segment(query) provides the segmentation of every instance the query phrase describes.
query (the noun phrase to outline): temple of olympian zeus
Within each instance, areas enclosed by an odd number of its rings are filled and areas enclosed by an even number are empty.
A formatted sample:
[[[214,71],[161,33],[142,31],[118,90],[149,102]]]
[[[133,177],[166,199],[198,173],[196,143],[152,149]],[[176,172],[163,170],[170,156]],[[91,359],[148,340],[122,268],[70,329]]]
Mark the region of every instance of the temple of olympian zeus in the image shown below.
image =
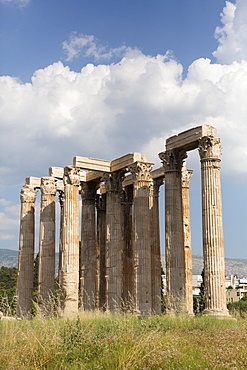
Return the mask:
[[[204,260],[205,314],[219,316],[227,316],[225,285],[225,272],[220,175],[220,165],[221,145],[214,126],[202,125],[166,139],[166,150],[158,155],[163,165],[154,171],[144,155],[132,153],[111,161],[80,157],[75,157],[72,165],[64,168],[50,167],[48,176],[40,178],[28,177],[21,191],[21,206],[18,281],[18,297],[17,312],[19,316],[31,314],[34,272],[35,216],[35,201],[38,188],[41,192],[39,242],[38,301],[41,311],[46,312],[49,301],[54,293],[56,216],[55,207],[57,192],[60,200],[59,243],[59,264],[58,271],[59,293],[59,313],[65,316],[82,311],[99,309],[114,312],[130,309],[140,315],[161,314],[161,269],[159,223],[159,187],[165,184],[165,225],[166,249],[167,314],[193,314],[192,279],[192,261],[190,225],[189,183],[193,171],[186,168],[185,161],[187,152],[198,148],[201,165],[203,254]],[[81,197],[81,207],[79,207],[79,193]]]

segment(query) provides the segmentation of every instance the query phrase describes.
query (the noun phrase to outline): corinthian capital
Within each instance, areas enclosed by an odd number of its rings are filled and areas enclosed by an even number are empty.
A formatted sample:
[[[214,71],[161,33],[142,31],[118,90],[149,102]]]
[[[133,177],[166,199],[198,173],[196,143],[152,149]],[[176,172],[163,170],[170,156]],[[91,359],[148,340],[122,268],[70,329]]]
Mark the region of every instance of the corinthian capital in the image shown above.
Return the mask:
[[[103,177],[104,182],[105,180],[106,189],[108,192],[113,191],[120,192],[122,189],[122,182],[124,178],[124,175],[125,171],[117,171],[115,172],[109,173],[105,173]]]
[[[71,166],[68,166],[64,168],[64,180],[65,184],[69,185],[73,185],[78,186],[80,185],[80,168]]]
[[[205,136],[201,138],[200,138],[198,147],[199,153],[201,160],[206,159],[220,159],[222,147],[220,144],[220,138],[216,138],[211,136]]]
[[[24,185],[21,190],[20,197],[21,202],[24,203],[34,203],[36,199],[36,195],[37,191],[33,186],[29,185]]]
[[[134,178],[135,181],[150,181],[151,179],[151,175],[150,173],[152,169],[153,165],[153,163],[141,162],[136,162],[129,166],[129,170],[132,174]]]
[[[40,184],[41,193],[45,195],[56,195],[55,179],[52,177],[44,177],[42,178],[41,179],[41,186]]]
[[[185,157],[186,159],[187,157],[186,151],[183,151],[169,150],[159,154],[159,158],[160,158],[163,164],[165,172],[174,171],[181,171]]]

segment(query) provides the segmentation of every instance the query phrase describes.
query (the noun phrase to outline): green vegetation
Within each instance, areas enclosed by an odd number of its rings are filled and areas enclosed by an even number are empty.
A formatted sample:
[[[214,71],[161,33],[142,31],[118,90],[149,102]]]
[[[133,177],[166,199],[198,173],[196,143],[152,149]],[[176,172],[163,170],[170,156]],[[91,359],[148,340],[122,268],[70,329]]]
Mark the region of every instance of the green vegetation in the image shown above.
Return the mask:
[[[133,315],[112,315],[99,313],[97,314],[83,314],[73,319],[61,319],[56,318],[46,319],[0,321],[0,369],[85,369],[89,370],[102,369],[109,370],[146,369],[150,370],[167,369],[247,369],[247,346],[246,335],[247,321],[221,320],[208,317],[200,317],[192,318],[184,317],[152,316],[141,319]]]
[[[240,299],[240,300],[236,302],[232,302],[227,304],[227,307],[231,315],[235,317],[246,318],[247,316],[247,295]]]

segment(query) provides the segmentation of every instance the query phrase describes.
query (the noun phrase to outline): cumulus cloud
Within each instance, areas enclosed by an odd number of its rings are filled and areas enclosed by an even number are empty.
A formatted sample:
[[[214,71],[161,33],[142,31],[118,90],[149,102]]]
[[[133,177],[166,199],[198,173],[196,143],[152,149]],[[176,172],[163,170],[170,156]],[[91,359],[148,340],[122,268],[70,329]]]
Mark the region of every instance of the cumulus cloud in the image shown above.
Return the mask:
[[[216,29],[215,36],[219,43],[217,50],[213,54],[216,58],[218,62],[223,63],[230,64],[235,61],[240,62],[247,59],[247,26],[246,22],[247,16],[247,4],[246,0],[236,0],[235,4],[229,1],[226,1],[226,4],[221,14],[222,27],[217,27]]]
[[[72,32],[69,37],[69,40],[62,42],[63,48],[66,55],[66,61],[71,61],[76,58],[80,56],[88,57],[91,56],[93,57],[95,61],[102,60],[108,60],[115,56],[123,55],[124,52],[128,49],[124,45],[120,47],[116,48],[110,48],[101,45],[97,39],[92,35],[87,35],[79,34],[76,32]]]
[[[204,124],[209,124],[217,128],[224,147],[223,151],[225,170],[239,173],[247,171],[247,155],[245,139],[247,135],[246,117],[247,113],[246,97],[247,91],[247,61],[235,62],[230,65],[212,64],[209,59],[198,59],[189,68],[187,77],[183,79],[182,74],[183,70],[182,65],[168,55],[147,56],[136,50],[129,50],[119,63],[108,65],[98,65],[88,64],[78,74],[59,62],[35,72],[30,83],[23,84],[18,80],[8,76],[0,78],[0,97],[1,129],[0,148],[4,174],[1,178],[2,185],[9,183],[23,183],[25,176],[47,176],[48,166],[64,166],[72,163],[73,156],[78,155],[107,159],[112,159],[129,152],[138,151],[144,153],[148,152],[149,159],[159,165],[158,152],[164,150],[164,141],[168,136],[192,127]]]

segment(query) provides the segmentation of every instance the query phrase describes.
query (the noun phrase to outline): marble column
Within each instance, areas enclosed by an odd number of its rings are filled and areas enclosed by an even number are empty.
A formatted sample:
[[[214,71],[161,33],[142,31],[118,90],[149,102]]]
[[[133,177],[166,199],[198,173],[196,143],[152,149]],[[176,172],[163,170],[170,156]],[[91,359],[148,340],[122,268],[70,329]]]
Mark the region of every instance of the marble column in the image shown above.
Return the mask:
[[[165,175],[165,222],[166,244],[166,271],[167,299],[166,310],[168,314],[172,315],[182,313],[186,313],[185,274],[185,255],[184,246],[183,223],[182,192],[181,172],[183,160],[186,156],[186,152],[174,151],[165,151],[167,152],[160,153],[159,156],[163,163]]]
[[[97,279],[97,251],[96,228],[96,206],[95,202],[96,192],[99,183],[94,182],[90,182],[82,183],[82,226],[81,249],[81,287],[82,309],[85,310],[94,310],[96,303]]]
[[[18,299],[17,302],[17,316],[31,317],[32,311],[33,288],[34,270],[34,254],[35,232],[35,203],[37,190],[33,187],[29,185],[23,185],[20,196],[21,204],[20,224],[19,247],[18,273],[17,290]]]
[[[123,171],[115,172],[105,175],[106,192],[107,190],[106,197],[106,287],[107,309],[114,312],[122,310],[123,273],[123,247],[122,224],[121,199],[122,182],[123,178]]]
[[[62,292],[61,303],[62,315],[67,316],[78,312],[78,301],[79,279],[79,191],[80,179],[79,174],[80,170],[76,167],[69,166],[64,168],[64,204],[63,209],[62,232],[61,268],[60,275],[60,285]]]
[[[123,249],[123,310],[132,312],[133,308],[133,271],[134,267],[133,260],[133,252],[132,229],[132,221],[133,189],[133,185],[129,185],[124,188],[122,194],[122,221]]]
[[[161,263],[160,240],[159,215],[159,191],[160,187],[164,182],[163,178],[158,178],[153,180],[151,188],[150,204],[151,216],[151,231],[150,229],[151,235],[151,274],[152,296],[152,312],[156,314],[161,314]]]
[[[184,162],[182,169],[182,189],[183,211],[183,222],[184,240],[185,262],[185,284],[186,306],[186,310],[188,314],[193,315],[193,302],[192,281],[192,255],[191,240],[190,217],[190,210],[189,191],[190,179],[193,174],[193,170],[187,169]]]
[[[99,300],[98,305],[99,309],[104,310],[106,309],[106,194],[100,194],[97,199],[97,239],[99,252],[98,271],[98,282]]]
[[[220,181],[220,165],[221,147],[219,138],[208,136],[204,136],[199,141],[199,153],[201,161],[202,193],[202,217],[203,239],[204,271],[205,303],[205,314],[219,316],[228,316],[228,311],[226,305],[225,272],[224,245],[222,217],[221,183]]]
[[[51,177],[43,177],[41,180],[41,187],[40,185],[41,193],[40,220],[39,256],[38,290],[38,301],[43,314],[48,314],[52,308],[51,304],[54,293],[55,264],[55,212],[56,194],[55,179]]]
[[[133,176],[134,185],[133,200],[134,207],[133,224],[133,244],[134,266],[134,291],[135,309],[138,314],[143,315],[151,314],[152,308],[152,290],[151,285],[152,281],[151,276],[151,252],[150,229],[150,195],[151,177],[150,173],[152,168],[152,164],[143,162],[137,162],[129,167],[129,169]]]

